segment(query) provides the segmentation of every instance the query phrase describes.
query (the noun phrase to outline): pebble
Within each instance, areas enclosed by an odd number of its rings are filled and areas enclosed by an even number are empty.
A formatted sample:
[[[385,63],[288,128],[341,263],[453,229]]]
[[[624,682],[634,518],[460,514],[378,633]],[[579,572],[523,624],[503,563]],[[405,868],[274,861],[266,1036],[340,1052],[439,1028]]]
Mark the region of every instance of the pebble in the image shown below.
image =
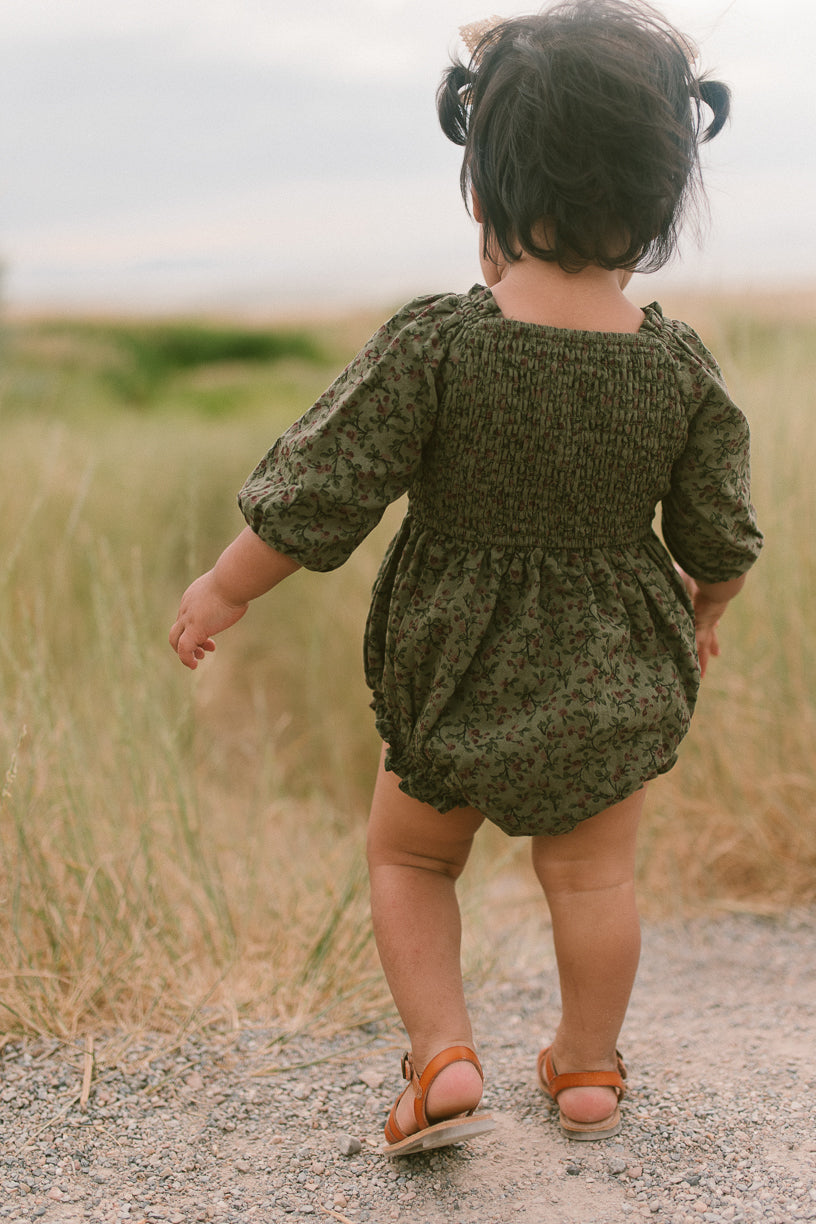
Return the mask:
[[[339,1152],[344,1156],[348,1157],[360,1153],[362,1149],[362,1145],[360,1140],[347,1134],[343,1134],[338,1137],[337,1146]]]
[[[472,993],[474,1018],[488,1079],[485,1103],[500,1124],[490,1137],[400,1161],[381,1158],[382,1130],[397,1085],[402,1038],[394,1020],[346,1034],[292,1034],[259,1025],[233,1033],[201,1030],[173,1040],[150,1034],[95,1036],[97,1077],[85,1112],[77,1108],[83,1053],[55,1040],[8,1041],[0,1052],[0,1222],[8,1224],[208,1224],[297,1224],[336,1217],[359,1224],[415,1219],[425,1224],[505,1224],[509,1221],[591,1219],[601,1224],[788,1224],[816,1220],[816,1141],[812,1139],[814,1072],[805,1054],[816,1044],[816,1012],[812,963],[815,913],[768,921],[745,916],[645,930],[643,962],[622,1044],[629,1065],[631,1092],[623,1104],[623,1131],[611,1143],[570,1144],[554,1126],[552,1109],[529,1075],[538,1047],[557,1019],[557,994],[552,963]]]

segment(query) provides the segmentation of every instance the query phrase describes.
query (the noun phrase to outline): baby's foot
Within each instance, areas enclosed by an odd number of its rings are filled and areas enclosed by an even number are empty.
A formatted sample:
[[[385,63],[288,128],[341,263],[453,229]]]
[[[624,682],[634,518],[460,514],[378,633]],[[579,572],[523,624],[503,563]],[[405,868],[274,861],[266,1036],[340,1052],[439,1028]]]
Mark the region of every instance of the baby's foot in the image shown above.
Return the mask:
[[[607,1087],[575,1087],[564,1089],[558,1093],[558,1106],[565,1117],[577,1122],[590,1123],[603,1121],[614,1112],[618,1098],[614,1089]]]
[[[425,1107],[429,1124],[453,1118],[475,1109],[481,1100],[483,1088],[481,1078],[474,1065],[466,1062],[457,1062],[448,1065],[438,1072],[427,1092]],[[408,1135],[414,1134],[419,1128],[414,1111],[415,1092],[413,1083],[408,1086],[397,1104],[396,1121],[403,1134]]]

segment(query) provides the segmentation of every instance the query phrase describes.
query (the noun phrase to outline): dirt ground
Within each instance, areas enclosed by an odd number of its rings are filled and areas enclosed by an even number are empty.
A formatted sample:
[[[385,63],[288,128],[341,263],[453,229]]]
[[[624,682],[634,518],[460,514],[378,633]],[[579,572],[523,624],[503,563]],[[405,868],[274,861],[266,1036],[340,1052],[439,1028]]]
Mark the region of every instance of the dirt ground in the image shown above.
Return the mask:
[[[96,1079],[84,1109],[79,1106],[82,1052],[33,1044],[6,1047],[3,1060],[0,1123],[0,1219],[16,1224],[38,1219],[56,1224],[211,1221],[215,1224],[324,1220],[421,1224],[613,1224],[647,1219],[662,1224],[816,1221],[816,977],[814,966],[816,913],[801,913],[774,920],[735,916],[678,925],[646,925],[641,969],[622,1040],[631,1083],[621,1135],[604,1143],[574,1144],[559,1136],[550,1106],[535,1084],[535,1056],[558,1014],[553,965],[521,953],[473,996],[473,1011],[487,1077],[485,1103],[498,1122],[494,1132],[471,1143],[394,1162],[381,1155],[382,1123],[399,1086],[400,1034],[383,1025],[328,1039],[304,1036],[290,1041],[261,1028],[219,1038],[199,1036],[146,1060],[144,1044],[113,1060],[99,1044]]]

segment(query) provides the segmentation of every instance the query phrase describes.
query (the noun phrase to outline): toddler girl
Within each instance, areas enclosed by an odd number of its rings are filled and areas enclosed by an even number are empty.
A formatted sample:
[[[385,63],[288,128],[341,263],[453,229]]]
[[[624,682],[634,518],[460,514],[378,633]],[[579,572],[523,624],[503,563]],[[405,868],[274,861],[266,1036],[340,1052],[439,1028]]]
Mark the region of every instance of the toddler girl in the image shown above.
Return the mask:
[[[573,1140],[616,1134],[626,1072],[616,1048],[639,958],[639,923],[633,894],[635,839],[647,781],[671,768],[692,714],[701,672],[718,650],[716,624],[762,546],[749,496],[749,432],[711,356],[688,325],[665,318],[656,303],[639,310],[622,293],[631,271],[660,268],[674,251],[680,219],[699,188],[698,144],[717,134],[728,116],[729,90],[696,74],[690,44],[649,7],[624,0],[565,0],[537,15],[485,24],[470,39],[471,61],[448,68],[437,96],[442,129],[464,152],[461,187],[479,225],[484,286],[413,300],[382,327],[317,403],[279,439],[248,479],[238,501],[249,525],[185,594],[169,641],[191,669],[255,599],[301,566],[327,571],[343,563],[394,500],[408,491],[408,510],[377,577],[365,635],[365,670],[384,747],[372,805],[368,843],[374,930],[384,970],[411,1043],[402,1065],[408,1084],[390,1113],[386,1151],[396,1155],[447,1144],[493,1125],[477,1112],[483,1082],[462,989],[456,883],[483,818],[532,841],[532,860],[549,904],[561,987],[562,1021],[537,1063],[541,1087],[558,1102],[561,1129]],[[662,505],[662,543],[651,526],[657,503]]]

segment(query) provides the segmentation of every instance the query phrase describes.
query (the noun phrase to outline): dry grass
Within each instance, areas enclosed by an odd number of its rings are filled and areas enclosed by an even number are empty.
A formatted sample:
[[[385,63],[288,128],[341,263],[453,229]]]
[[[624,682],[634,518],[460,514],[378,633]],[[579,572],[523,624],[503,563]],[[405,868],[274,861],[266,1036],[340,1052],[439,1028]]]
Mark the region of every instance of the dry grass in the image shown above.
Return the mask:
[[[730,607],[721,632],[723,656],[712,664],[679,768],[655,786],[643,849],[642,871],[646,895],[663,898],[663,904],[702,904],[767,912],[816,900],[816,782],[812,746],[816,732],[816,662],[809,643],[811,612],[816,594],[816,561],[811,538],[816,515],[816,487],[811,476],[816,462],[816,438],[811,425],[816,407],[812,354],[816,351],[816,294],[804,293],[663,304],[666,308],[691,319],[720,360],[732,393],[752,421],[754,496],[767,546],[741,597]]]
[[[7,1031],[70,1036],[104,1026],[167,1028],[268,1017],[289,1027],[360,1024],[390,1009],[370,936],[362,855],[368,791],[378,751],[360,666],[360,639],[371,580],[399,507],[340,572],[325,576],[302,574],[252,610],[196,675],[186,674],[164,643],[182,588],[240,527],[233,493],[276,432],[320,391],[357,342],[347,322],[321,332],[325,361],[289,356],[274,364],[221,363],[167,375],[149,402],[129,403],[104,374],[111,350],[81,328],[29,324],[6,336],[7,368],[0,404],[5,442],[0,463],[0,781],[0,1001]],[[724,657],[714,663],[679,768],[653,786],[640,863],[641,891],[650,914],[726,906],[766,911],[813,902],[816,870],[816,795],[811,748],[816,730],[816,677],[807,629],[814,596],[814,467],[812,354],[816,337],[813,311],[783,319],[774,303],[701,303],[685,309],[717,353],[754,426],[756,499],[769,544],[755,575],[723,626]],[[461,890],[470,915],[467,964],[479,973],[511,922],[544,923],[520,845],[486,829]]]

